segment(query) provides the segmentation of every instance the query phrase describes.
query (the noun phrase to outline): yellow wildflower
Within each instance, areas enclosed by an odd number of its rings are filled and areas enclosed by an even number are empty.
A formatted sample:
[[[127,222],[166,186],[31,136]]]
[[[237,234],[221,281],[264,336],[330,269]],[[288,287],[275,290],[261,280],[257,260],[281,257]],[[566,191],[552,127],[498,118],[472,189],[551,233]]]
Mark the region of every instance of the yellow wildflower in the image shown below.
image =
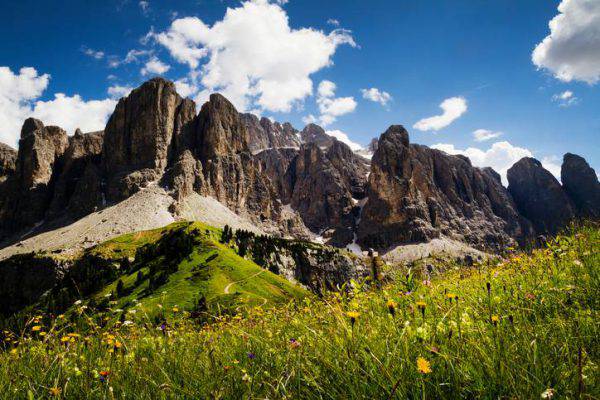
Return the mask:
[[[432,372],[429,361],[422,357],[418,357],[417,362],[417,368],[419,372],[423,374],[427,374]]]
[[[500,321],[500,317],[498,315],[494,315],[492,316],[491,317],[491,321],[495,326]]]
[[[34,332],[37,332],[41,330],[41,326],[37,325],[33,326],[31,330]]]
[[[61,389],[57,387],[53,387],[49,389],[49,391],[50,395],[56,397],[60,396],[61,392]]]

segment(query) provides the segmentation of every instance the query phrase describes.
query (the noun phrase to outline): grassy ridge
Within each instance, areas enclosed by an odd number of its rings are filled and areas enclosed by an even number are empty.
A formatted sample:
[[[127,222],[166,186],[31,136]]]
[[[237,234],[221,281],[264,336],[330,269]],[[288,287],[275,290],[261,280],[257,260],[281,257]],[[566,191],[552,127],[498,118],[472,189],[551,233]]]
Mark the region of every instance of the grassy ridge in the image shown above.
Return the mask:
[[[95,248],[92,253],[109,259],[134,256],[141,247],[154,244],[167,234],[182,229],[196,240],[190,254],[178,263],[176,270],[168,274],[168,281],[156,288],[151,287],[148,277],[150,268],[146,266],[121,276],[94,296],[97,302],[108,296],[112,301],[112,308],[127,310],[138,304],[148,310],[156,310],[159,305],[166,309],[178,308],[182,310],[194,308],[199,299],[204,298],[209,306],[225,308],[260,305],[285,302],[291,299],[300,299],[306,295],[306,291],[283,278],[267,271],[250,261],[239,256],[229,247],[219,242],[220,230],[198,222],[193,223],[181,222],[159,229],[125,235],[109,241]],[[163,264],[168,262],[163,255],[156,255],[144,264]],[[116,296],[118,281],[123,282],[123,296]],[[140,273],[143,279],[137,278]]]
[[[167,310],[169,324],[158,326],[142,317],[159,306],[151,301],[136,306],[138,321],[100,320],[78,304],[80,317],[75,324],[62,317],[32,319],[25,330],[18,335],[9,334],[5,341],[6,351],[0,353],[0,398],[52,397],[79,398],[383,398],[599,398],[600,394],[600,295],[600,231],[596,228],[585,228],[573,235],[560,237],[543,250],[466,270],[444,265],[445,275],[430,278],[413,271],[398,271],[394,280],[377,289],[356,282],[349,293],[332,294],[318,300],[308,297],[267,310],[257,306],[235,316],[218,318],[214,323],[200,326],[177,308]],[[224,268],[213,276],[214,294],[236,278]],[[262,273],[247,282],[262,278]]]

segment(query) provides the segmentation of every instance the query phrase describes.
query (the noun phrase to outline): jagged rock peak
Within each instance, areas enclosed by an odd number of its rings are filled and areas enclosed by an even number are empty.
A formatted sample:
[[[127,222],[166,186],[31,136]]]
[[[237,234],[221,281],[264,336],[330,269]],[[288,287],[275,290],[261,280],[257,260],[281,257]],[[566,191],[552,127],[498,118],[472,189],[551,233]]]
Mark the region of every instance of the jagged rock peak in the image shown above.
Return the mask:
[[[174,83],[161,78],[155,78],[146,82],[119,101],[105,128],[103,151],[103,167],[109,179],[108,184],[109,199],[118,200],[128,197],[147,181],[157,179],[168,165],[169,160],[175,157],[176,145],[185,142],[181,137],[185,127],[195,118],[195,104],[191,99],[184,99],[176,92]],[[135,173],[135,177],[129,174]]]
[[[495,175],[474,167],[465,159],[420,145],[410,144],[407,130],[399,125],[393,125],[378,139],[379,146],[372,159],[367,192],[368,199],[362,211],[358,232],[358,242],[367,247],[388,248],[402,243],[427,241],[440,235],[461,239],[472,244],[490,247],[501,247],[529,233],[529,224],[521,219],[512,200]]]
[[[22,139],[29,135],[37,130],[45,128],[43,122],[37,119],[33,118],[30,117],[25,120],[22,127],[20,136]]]
[[[13,173],[14,173],[16,166],[17,155],[17,151],[11,147],[3,143],[0,143],[0,182]]]
[[[381,136],[378,141],[378,147],[380,146],[382,141],[388,141],[397,142],[406,147],[410,145],[409,135],[406,129],[401,125],[391,125]]]
[[[595,170],[591,168],[584,158],[574,154],[566,153],[563,159],[563,163],[561,169],[561,180],[565,190],[576,206],[578,215],[582,217],[589,217],[596,218],[600,217],[600,185]]]
[[[249,138],[248,131],[234,105],[220,94],[215,93],[210,95],[209,101],[202,105],[198,118],[198,124],[196,133],[199,143],[200,158],[204,160],[219,156],[249,151]]]
[[[327,134],[323,128],[313,123],[309,123],[301,132],[301,137],[304,143],[314,143],[318,146],[323,148],[328,147],[334,142],[335,138]]]
[[[250,113],[240,114],[241,119],[248,131],[249,137],[249,148],[254,153],[270,148],[291,147],[299,147],[301,142],[296,129],[294,129],[290,123],[284,123],[283,125],[278,122],[271,121],[269,118],[263,117],[259,119],[256,115]]]
[[[508,189],[522,215],[531,221],[538,234],[555,233],[567,224],[574,216],[574,209],[571,201],[567,194],[556,178],[542,166],[541,162],[533,158],[524,157],[512,166],[507,172],[507,176],[509,184]]]

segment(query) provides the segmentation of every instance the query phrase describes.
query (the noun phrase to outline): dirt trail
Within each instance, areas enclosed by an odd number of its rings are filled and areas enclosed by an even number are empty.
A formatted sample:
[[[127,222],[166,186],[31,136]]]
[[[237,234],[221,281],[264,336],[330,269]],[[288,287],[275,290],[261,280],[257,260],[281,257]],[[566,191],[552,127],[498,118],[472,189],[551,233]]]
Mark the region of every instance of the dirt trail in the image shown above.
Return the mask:
[[[255,277],[263,273],[264,271],[260,270],[262,271],[257,272],[257,273],[250,276],[241,280],[229,283],[224,289],[224,294],[229,294],[231,286],[237,283],[239,283]]]

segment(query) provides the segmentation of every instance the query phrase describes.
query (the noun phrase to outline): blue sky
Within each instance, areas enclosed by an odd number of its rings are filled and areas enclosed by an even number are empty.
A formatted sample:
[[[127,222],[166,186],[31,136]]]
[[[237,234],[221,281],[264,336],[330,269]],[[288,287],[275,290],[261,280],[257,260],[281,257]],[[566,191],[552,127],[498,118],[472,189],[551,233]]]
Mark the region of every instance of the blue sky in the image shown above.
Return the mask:
[[[326,125],[327,130],[344,132],[353,141],[364,145],[392,124],[405,124],[414,142],[437,146],[450,152],[465,152],[479,165],[489,164],[501,170],[523,155],[532,154],[555,172],[563,154],[568,151],[583,155],[597,171],[600,166],[600,41],[600,0],[563,0],[563,16],[551,34],[548,22],[558,15],[559,1],[402,1],[324,1],[290,0],[284,4],[259,0],[249,3],[210,0],[172,1],[109,0],[101,2],[64,1],[59,3],[24,1],[2,3],[0,69],[0,140],[16,143],[15,121],[29,113],[71,129],[77,126],[94,129],[102,125],[117,96],[158,73],[186,85],[189,96],[201,102],[212,89],[225,92],[237,106],[301,127],[311,118]],[[442,113],[440,103],[455,98],[445,118],[437,121],[437,130],[419,130],[413,127],[419,121]],[[534,65],[531,52],[548,36],[547,48]],[[501,135],[477,142],[472,133],[477,130],[491,131],[487,136]],[[380,97],[365,98],[361,90],[375,88]],[[228,7],[235,12],[228,18],[224,16]],[[383,102],[381,93],[385,92],[391,99]],[[174,29],[172,22],[186,21]],[[581,11],[592,19],[583,21]],[[427,128],[431,123],[417,125]]]

